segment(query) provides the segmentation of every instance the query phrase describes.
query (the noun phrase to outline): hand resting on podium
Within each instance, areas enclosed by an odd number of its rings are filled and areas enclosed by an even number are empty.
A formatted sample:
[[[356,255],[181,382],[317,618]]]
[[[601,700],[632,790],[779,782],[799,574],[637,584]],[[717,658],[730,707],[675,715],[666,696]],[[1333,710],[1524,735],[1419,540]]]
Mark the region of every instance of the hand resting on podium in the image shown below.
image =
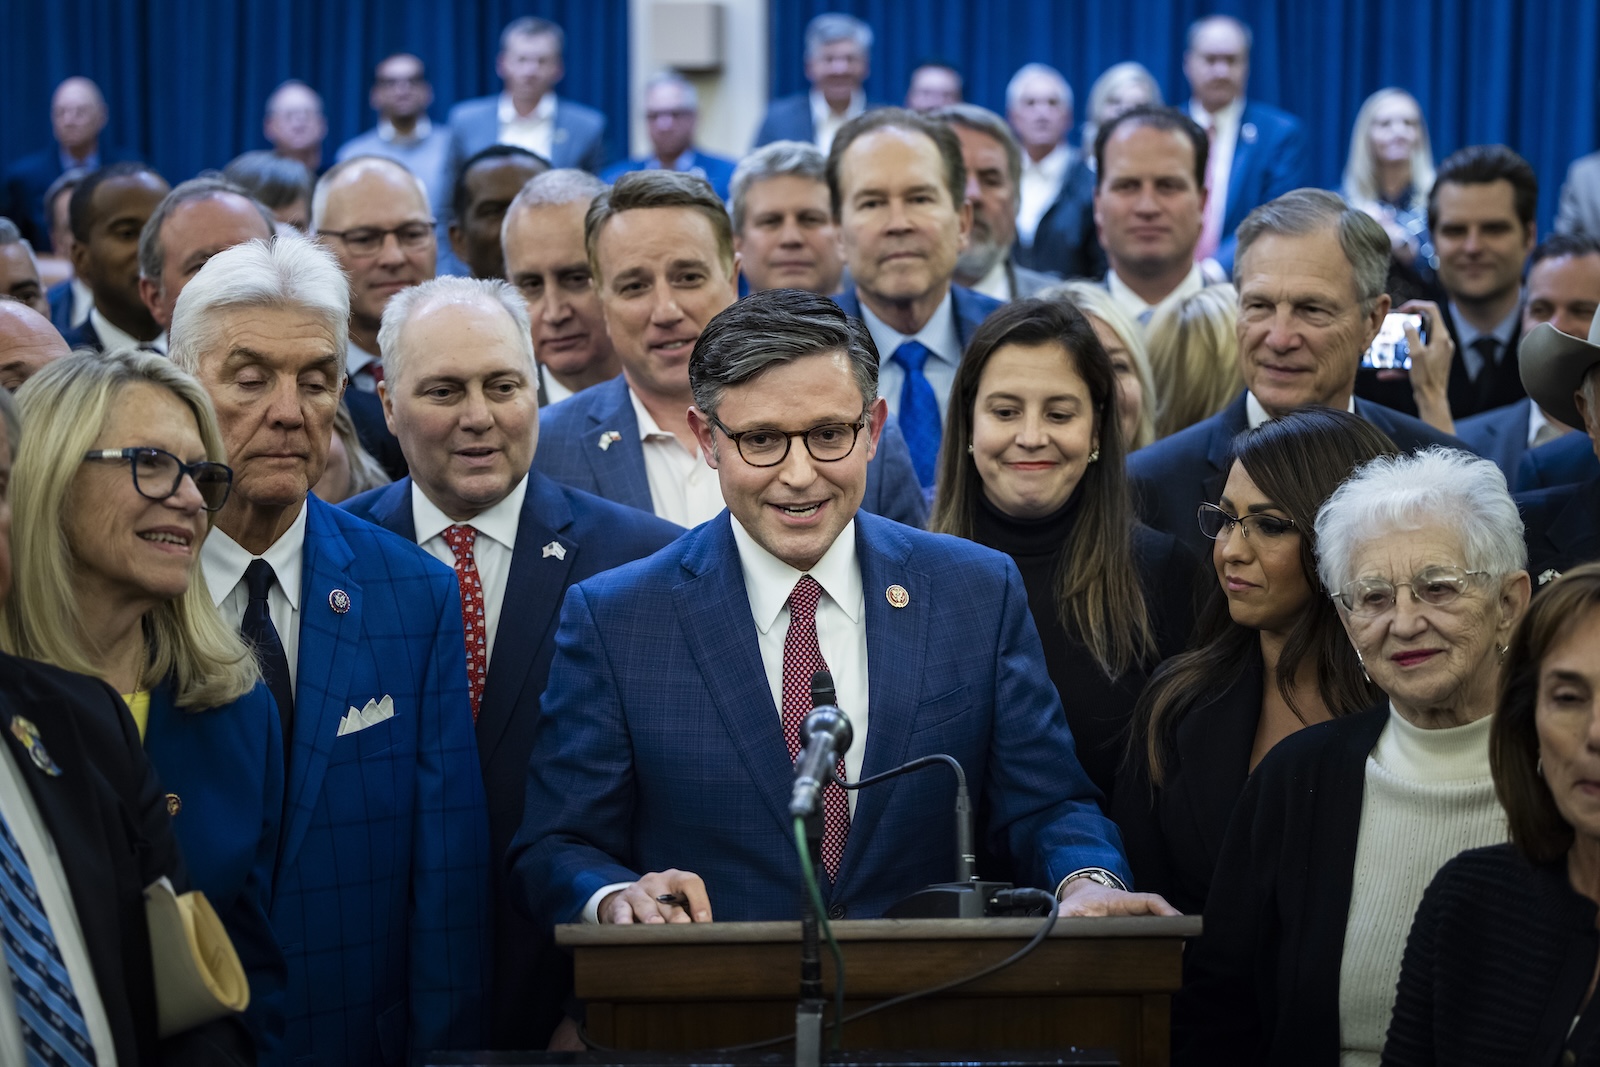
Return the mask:
[[[703,879],[694,873],[670,869],[663,872],[648,873],[630,886],[606,896],[599,904],[597,913],[601,923],[680,923],[712,921],[711,907]],[[664,902],[657,898],[671,895],[687,900],[686,905]]]
[[[1058,907],[1058,914],[1063,917],[1078,916],[1149,915],[1174,916],[1182,914],[1158,894],[1128,892],[1099,884],[1086,878],[1079,878],[1067,884]]]

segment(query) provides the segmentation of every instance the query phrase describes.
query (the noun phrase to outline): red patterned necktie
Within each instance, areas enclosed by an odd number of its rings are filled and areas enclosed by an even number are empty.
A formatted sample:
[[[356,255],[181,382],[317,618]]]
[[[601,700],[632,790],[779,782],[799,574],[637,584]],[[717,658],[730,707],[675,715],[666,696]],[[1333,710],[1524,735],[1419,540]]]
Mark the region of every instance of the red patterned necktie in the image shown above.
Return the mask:
[[[472,714],[476,722],[486,677],[487,641],[483,591],[474,556],[474,546],[478,531],[470,525],[458,524],[447,528],[442,535],[452,552],[461,595],[461,603],[466,643],[467,665]]]
[[[802,746],[801,732],[804,721],[811,711],[811,679],[816,671],[829,669],[819,649],[816,627],[816,612],[822,587],[810,576],[802,575],[789,598],[791,617],[784,648],[783,669],[783,729],[792,761],[798,759]],[[836,881],[849,830],[850,815],[846,792],[831,780],[822,791],[824,826],[822,857],[830,881]],[[836,774],[840,780],[847,780],[843,756],[836,762]]]

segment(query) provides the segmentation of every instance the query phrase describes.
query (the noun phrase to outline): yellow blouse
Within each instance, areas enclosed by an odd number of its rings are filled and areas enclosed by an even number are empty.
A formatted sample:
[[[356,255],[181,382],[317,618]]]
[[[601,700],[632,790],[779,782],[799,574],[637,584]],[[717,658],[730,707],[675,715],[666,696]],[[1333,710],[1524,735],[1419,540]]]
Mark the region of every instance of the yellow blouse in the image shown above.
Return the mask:
[[[138,729],[139,735],[142,741],[146,732],[150,706],[150,692],[146,690],[123,695]]]

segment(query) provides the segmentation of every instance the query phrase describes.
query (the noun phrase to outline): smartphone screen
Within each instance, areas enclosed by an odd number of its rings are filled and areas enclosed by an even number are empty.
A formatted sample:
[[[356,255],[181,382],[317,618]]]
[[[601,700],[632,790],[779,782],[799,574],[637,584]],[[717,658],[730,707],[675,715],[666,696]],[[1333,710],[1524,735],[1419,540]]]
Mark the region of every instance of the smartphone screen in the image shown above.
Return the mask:
[[[1383,370],[1391,369],[1410,370],[1411,360],[1404,326],[1411,325],[1422,339],[1426,340],[1424,315],[1418,314],[1388,313],[1370,348],[1363,355],[1361,367]]]

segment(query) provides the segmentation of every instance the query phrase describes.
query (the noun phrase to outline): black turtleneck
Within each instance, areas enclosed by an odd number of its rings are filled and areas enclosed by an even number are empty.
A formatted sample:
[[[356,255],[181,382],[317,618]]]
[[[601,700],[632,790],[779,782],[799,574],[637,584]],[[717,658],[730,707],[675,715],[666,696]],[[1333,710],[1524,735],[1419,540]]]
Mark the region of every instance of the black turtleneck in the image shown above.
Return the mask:
[[[1172,537],[1135,523],[1132,550],[1156,638],[1156,657],[1114,680],[1109,678],[1077,635],[1064,628],[1056,605],[1057,571],[1063,545],[1074,535],[1081,493],[1076,491],[1057,512],[1032,520],[1006,515],[981,495],[974,521],[974,541],[1010,555],[1022,575],[1031,612],[1042,641],[1048,674],[1060,695],[1083,768],[1109,800],[1126,741],[1131,712],[1150,673],[1160,661],[1183,650],[1193,624],[1193,590],[1198,562],[1191,552]]]

